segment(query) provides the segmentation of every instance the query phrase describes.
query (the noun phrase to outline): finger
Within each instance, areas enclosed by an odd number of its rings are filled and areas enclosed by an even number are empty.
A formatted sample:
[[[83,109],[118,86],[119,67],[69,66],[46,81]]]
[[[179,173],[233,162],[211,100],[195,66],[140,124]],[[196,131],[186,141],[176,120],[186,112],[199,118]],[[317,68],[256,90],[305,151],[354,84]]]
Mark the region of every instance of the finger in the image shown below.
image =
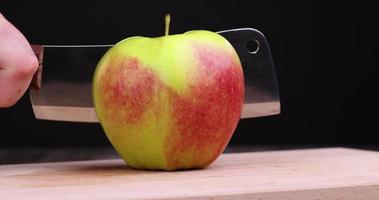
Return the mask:
[[[25,37],[10,23],[0,14],[0,107],[8,107],[13,105],[22,97],[29,85],[33,75],[37,69],[38,65],[38,61]]]

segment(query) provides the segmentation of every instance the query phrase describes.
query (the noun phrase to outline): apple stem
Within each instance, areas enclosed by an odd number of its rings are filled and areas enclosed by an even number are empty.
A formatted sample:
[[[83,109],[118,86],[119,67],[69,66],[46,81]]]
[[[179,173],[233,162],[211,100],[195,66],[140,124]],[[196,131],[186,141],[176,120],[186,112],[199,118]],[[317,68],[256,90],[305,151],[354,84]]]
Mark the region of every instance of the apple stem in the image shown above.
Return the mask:
[[[170,14],[166,14],[165,17],[165,36],[168,36],[169,34],[170,19]]]

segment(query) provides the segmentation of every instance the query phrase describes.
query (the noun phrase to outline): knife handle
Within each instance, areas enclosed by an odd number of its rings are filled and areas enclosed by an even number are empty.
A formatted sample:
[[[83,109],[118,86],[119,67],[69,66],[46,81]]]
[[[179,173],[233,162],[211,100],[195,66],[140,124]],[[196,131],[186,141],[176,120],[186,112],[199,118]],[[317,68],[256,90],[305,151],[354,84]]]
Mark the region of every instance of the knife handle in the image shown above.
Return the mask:
[[[30,89],[39,90],[41,89],[41,82],[42,74],[43,56],[43,46],[41,45],[31,45],[32,49],[37,57],[39,65],[37,70],[33,76],[29,87]]]

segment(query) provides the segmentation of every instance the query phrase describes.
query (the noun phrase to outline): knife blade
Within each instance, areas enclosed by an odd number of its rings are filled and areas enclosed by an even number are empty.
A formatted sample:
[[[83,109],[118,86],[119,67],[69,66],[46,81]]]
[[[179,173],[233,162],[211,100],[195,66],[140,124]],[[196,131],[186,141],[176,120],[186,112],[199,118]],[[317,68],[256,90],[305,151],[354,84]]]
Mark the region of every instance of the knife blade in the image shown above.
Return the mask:
[[[92,100],[92,79],[95,68],[98,62],[107,50],[114,45],[33,45],[33,48],[40,61],[40,67],[32,82],[29,92],[34,114],[37,119],[46,120],[78,122],[98,122]],[[251,118],[275,115],[280,113],[280,102],[279,93],[274,64],[267,40],[261,32],[252,28],[242,28],[227,30],[217,32],[229,41],[236,50],[240,58],[243,69],[245,81],[245,94],[244,105],[241,118]],[[255,49],[249,50],[249,44],[255,44]]]

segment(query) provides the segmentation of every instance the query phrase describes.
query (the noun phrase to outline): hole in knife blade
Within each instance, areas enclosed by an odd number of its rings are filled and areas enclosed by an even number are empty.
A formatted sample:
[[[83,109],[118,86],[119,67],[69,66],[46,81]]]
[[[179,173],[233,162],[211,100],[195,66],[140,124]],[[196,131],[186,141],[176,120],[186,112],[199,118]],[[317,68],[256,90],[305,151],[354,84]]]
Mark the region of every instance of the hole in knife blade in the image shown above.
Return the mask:
[[[251,40],[246,43],[246,48],[248,52],[252,54],[256,54],[258,52],[259,48],[259,42],[256,40]]]

